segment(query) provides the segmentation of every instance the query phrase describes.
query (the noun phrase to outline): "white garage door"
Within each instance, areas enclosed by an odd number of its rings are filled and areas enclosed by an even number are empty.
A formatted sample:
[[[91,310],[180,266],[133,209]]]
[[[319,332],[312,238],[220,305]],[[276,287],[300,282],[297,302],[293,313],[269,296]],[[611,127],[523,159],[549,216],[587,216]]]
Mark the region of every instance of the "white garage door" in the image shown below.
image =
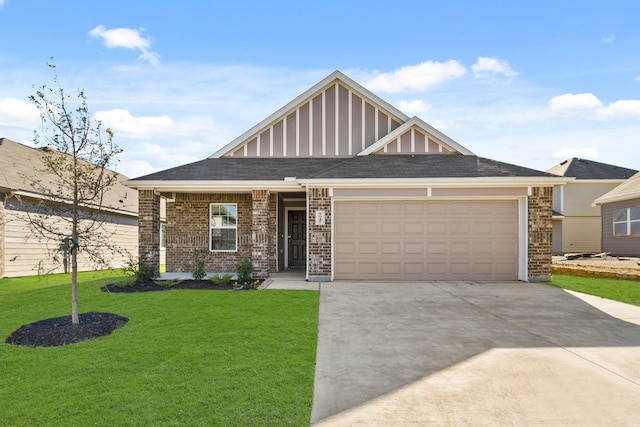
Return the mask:
[[[508,200],[474,201],[335,201],[335,279],[400,280],[518,280],[518,201]]]

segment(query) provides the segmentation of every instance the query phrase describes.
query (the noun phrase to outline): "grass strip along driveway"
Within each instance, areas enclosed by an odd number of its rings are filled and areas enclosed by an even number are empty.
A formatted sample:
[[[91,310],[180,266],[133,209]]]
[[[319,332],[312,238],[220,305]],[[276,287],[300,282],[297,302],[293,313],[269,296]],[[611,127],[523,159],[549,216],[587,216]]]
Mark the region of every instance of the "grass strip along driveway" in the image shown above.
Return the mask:
[[[628,280],[599,278],[593,278],[577,276],[563,275],[553,275],[552,281],[544,283],[551,286],[597,296],[629,304],[640,306],[640,282]]]
[[[105,277],[104,273],[84,273],[79,286],[80,312],[98,311],[115,313],[130,318],[128,323],[108,336],[67,346],[27,348],[5,344],[4,339],[23,324],[70,314],[70,288],[68,276],[54,276],[47,278],[0,279],[0,403],[0,425],[20,426],[25,425],[164,425],[263,425],[267,426],[308,425],[312,403],[318,309],[318,291],[240,291],[173,290],[132,294],[112,294],[101,292],[100,286],[123,278]]]

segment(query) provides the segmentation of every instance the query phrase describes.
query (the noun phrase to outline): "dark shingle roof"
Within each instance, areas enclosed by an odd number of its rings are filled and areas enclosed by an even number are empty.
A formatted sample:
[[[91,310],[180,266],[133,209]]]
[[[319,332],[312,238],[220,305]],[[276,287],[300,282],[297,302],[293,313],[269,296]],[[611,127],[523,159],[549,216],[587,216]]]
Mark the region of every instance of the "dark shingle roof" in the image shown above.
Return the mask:
[[[631,169],[598,162],[592,160],[576,158],[571,158],[553,167],[547,171],[565,177],[574,177],[577,179],[626,179],[632,176],[638,171]]]
[[[488,177],[551,177],[555,175],[540,171],[471,155],[371,155],[345,158],[210,158],[136,178],[131,181],[164,180],[169,181],[186,180],[240,181],[245,180],[282,180],[286,177],[295,177],[299,179],[355,179],[378,178],[465,178]]]

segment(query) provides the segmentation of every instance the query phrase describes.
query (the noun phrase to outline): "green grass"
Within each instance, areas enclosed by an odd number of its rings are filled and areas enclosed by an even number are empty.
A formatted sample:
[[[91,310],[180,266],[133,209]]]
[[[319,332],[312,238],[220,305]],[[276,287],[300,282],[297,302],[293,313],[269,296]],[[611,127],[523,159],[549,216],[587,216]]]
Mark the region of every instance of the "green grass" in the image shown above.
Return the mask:
[[[36,278],[0,279],[0,403],[0,425],[131,426],[233,426],[256,425],[266,426],[309,425],[312,400],[319,293],[310,291],[219,291],[175,290],[134,294],[110,294],[99,291],[100,285],[124,279],[116,272],[84,273],[79,288],[80,312],[105,311],[129,317],[128,323],[108,336],[71,345],[49,348],[26,348],[5,344],[3,340],[21,325],[46,318],[70,315],[70,288],[68,275],[51,276],[43,280]]]
[[[636,281],[613,279],[584,277],[565,275],[553,275],[552,281],[544,284],[561,288],[601,297],[634,305],[640,305],[640,282]]]

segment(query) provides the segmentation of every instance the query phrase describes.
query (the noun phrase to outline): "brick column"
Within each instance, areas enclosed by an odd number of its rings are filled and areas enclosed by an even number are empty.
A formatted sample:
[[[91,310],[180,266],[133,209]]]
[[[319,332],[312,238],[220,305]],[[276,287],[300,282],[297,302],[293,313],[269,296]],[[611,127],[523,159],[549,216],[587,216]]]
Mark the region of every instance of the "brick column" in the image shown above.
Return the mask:
[[[308,221],[309,225],[308,245],[309,249],[308,272],[310,281],[330,281],[332,272],[331,241],[331,225],[332,221],[331,202],[329,195],[329,189],[325,188],[312,188],[308,190],[307,198],[309,215]]]
[[[252,190],[252,249],[253,277],[260,279],[268,277],[269,257],[269,192],[266,190]]]
[[[160,266],[160,196],[152,190],[139,190],[139,217],[138,221],[139,239],[139,254],[143,252],[147,253],[147,261],[149,265],[158,269]]]
[[[552,273],[552,187],[534,187],[531,194],[528,198],[528,280],[531,282],[547,281],[551,279]]]

